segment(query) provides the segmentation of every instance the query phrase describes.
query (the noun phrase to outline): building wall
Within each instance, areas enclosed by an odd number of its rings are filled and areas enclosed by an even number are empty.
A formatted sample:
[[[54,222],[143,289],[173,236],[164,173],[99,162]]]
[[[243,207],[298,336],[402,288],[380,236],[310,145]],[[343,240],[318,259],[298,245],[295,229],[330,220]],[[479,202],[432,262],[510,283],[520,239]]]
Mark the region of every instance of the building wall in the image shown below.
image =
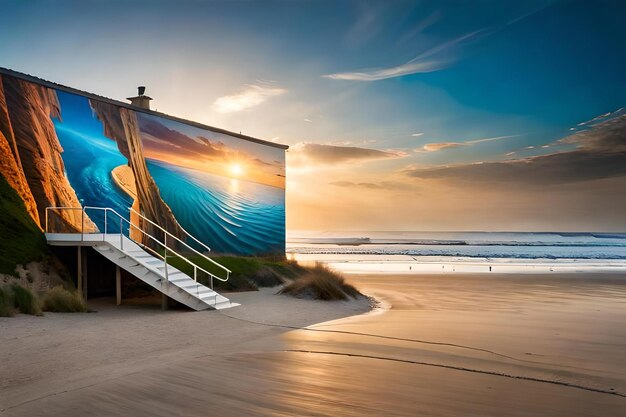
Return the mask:
[[[111,207],[128,218],[132,207],[176,235],[183,236],[182,228],[212,248],[213,252],[252,255],[285,253],[285,148],[231,135],[226,132],[135,109],[87,94],[82,94],[0,73],[0,150],[3,154],[0,172],[23,198],[33,219],[45,228],[45,206],[84,206]],[[68,212],[50,217],[50,227],[75,230],[85,227],[89,231],[103,230],[104,218],[95,211],[87,211],[88,219],[83,225],[79,215]],[[109,223],[107,228],[114,231],[120,227]]]

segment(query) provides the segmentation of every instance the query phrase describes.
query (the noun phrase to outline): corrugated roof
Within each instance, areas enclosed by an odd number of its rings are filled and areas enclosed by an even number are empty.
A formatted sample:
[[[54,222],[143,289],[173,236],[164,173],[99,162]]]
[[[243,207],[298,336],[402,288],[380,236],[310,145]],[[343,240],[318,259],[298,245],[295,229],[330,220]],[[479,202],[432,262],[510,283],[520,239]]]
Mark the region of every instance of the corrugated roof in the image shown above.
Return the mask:
[[[5,68],[0,67],[0,74],[11,76],[31,82],[43,85],[47,87],[83,96],[108,103],[114,105],[127,108],[139,112],[150,114],[187,124],[214,132],[229,135],[241,139],[286,150],[289,146],[252,137],[233,132],[185,119],[173,116],[160,112],[149,110],[116,100],[66,86],[49,81],[27,74],[22,73]]]

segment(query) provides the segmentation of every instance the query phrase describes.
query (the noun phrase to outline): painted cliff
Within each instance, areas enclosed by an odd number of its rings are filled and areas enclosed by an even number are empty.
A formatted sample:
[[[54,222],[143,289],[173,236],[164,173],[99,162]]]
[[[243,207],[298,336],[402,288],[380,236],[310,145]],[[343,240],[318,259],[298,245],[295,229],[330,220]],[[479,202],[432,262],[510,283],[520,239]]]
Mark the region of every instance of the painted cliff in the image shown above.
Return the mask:
[[[104,127],[104,135],[116,141],[119,151],[129,160],[128,164],[132,172],[135,183],[136,196],[132,208],[171,233],[182,238],[183,233],[170,208],[161,198],[159,190],[146,165],[136,114],[131,110],[95,100],[90,100],[90,104],[96,116],[102,123]],[[131,213],[131,222],[142,228],[152,235],[162,239],[162,232],[146,222],[142,222]],[[133,233],[133,238],[147,244],[143,236]]]
[[[63,151],[53,125],[52,118],[61,118],[61,110],[55,91],[46,87],[8,76],[0,76],[0,151],[2,155],[0,166],[0,172],[21,197],[30,215],[41,228],[45,227],[45,209],[51,206],[74,207],[80,208],[81,204],[64,173],[64,165],[61,155]],[[50,226],[58,231],[81,230],[81,211],[64,211],[50,217]],[[85,223],[85,232],[95,231],[96,227],[87,216]]]

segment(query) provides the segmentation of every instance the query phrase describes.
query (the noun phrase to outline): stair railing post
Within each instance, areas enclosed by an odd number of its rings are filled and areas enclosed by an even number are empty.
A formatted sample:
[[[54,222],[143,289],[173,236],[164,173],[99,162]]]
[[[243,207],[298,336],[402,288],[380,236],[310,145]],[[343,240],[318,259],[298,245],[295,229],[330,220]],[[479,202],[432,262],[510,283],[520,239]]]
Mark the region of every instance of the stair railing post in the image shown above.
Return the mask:
[[[108,211],[106,208],[104,211],[104,228],[103,241],[107,240],[106,239],[107,229],[107,217]]]
[[[213,288],[213,276],[211,273],[210,278],[210,284],[212,290]]]
[[[120,249],[123,250],[123,226],[122,217],[120,217]]]
[[[167,243],[167,234],[165,234],[164,243],[164,249],[165,247],[164,254],[164,260],[165,274],[165,278],[167,282],[168,280],[168,274],[167,255],[167,248],[168,250]]]
[[[198,282],[197,281],[197,268],[195,264],[194,265],[194,281]]]
[[[81,241],[85,240],[84,239],[84,222],[85,212],[85,208],[83,207],[81,214]]]

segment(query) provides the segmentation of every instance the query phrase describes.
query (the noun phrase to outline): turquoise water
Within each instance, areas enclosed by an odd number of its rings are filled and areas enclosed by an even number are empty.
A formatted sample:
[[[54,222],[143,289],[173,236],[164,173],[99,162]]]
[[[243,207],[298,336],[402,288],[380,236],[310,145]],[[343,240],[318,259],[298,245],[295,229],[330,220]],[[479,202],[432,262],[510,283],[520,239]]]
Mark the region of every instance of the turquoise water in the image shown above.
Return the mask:
[[[111,171],[117,166],[127,164],[127,159],[118,152],[116,143],[109,138],[84,135],[68,128],[59,122],[55,122],[55,128],[64,151],[62,155],[65,166],[66,175],[76,194],[83,206],[110,207],[127,218],[132,201],[112,180]],[[87,213],[96,224],[100,230],[104,230],[104,218],[102,212],[96,211],[88,211]],[[114,233],[119,232],[119,223],[109,216],[107,230]]]
[[[213,252],[243,254],[284,253],[285,219],[285,194],[283,189],[241,180],[233,180],[221,176],[168,164],[161,161],[147,160],[147,166],[160,190],[161,196],[170,207],[179,223],[190,233],[209,245]]]

